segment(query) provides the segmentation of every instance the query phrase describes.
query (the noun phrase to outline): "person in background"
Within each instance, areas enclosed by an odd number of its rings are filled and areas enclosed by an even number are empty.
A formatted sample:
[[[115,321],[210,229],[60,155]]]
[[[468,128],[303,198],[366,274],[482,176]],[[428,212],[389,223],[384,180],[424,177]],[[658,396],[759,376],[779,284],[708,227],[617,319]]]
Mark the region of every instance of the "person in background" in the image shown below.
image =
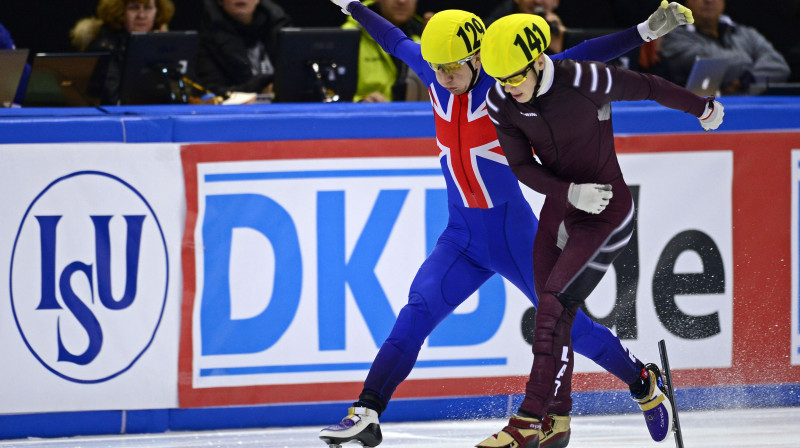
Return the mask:
[[[14,99],[14,104],[21,105],[24,97],[30,75],[31,69],[30,65],[26,64],[21,77]],[[0,22],[0,49],[15,49],[16,47],[9,31]]]
[[[166,31],[175,11],[175,7],[171,0],[100,0],[96,12],[97,16],[79,20],[70,31],[71,44],[80,51],[110,53],[110,57],[99,61],[97,73],[106,73],[101,95],[101,105],[115,105],[119,103],[122,71],[127,45],[132,32]]]
[[[271,0],[204,0],[203,16],[199,32],[199,44],[197,64],[197,78],[202,86],[220,96],[227,97],[233,92],[243,92],[260,94],[271,92],[278,55],[278,34],[279,30],[292,24],[292,20],[277,3]]]
[[[552,40],[550,47],[548,49],[548,54],[556,54],[563,51],[563,34],[566,28],[561,19],[554,11],[559,7],[560,0],[505,0],[489,14],[485,24],[489,26],[498,19],[504,16],[517,13],[534,14],[542,16],[549,23]]]
[[[570,59],[554,60],[543,53],[549,42],[549,26],[540,16],[517,14],[501,18],[487,29],[482,46],[484,71],[499,82],[488,92],[487,109],[511,171],[525,186],[545,196],[532,252],[535,290],[539,301],[535,322],[533,351],[534,357],[522,404],[503,429],[478,444],[482,448],[536,448],[546,445],[540,433],[550,412],[559,415],[572,411],[571,386],[574,359],[572,330],[581,307],[630,240],[634,230],[634,203],[615,152],[611,102],[650,100],[697,117],[701,127],[707,131],[717,129],[723,121],[723,106],[712,97],[700,97],[659,77],[618,68],[598,62],[583,62]],[[631,395],[648,417],[648,422],[662,420],[667,424],[650,426],[655,441],[666,440],[672,420],[672,411],[658,366],[647,363],[641,371],[642,388],[631,387]]]
[[[349,16],[342,28],[361,29],[358,72],[358,82],[354,102],[382,102],[412,100],[428,100],[426,88],[415,74],[402,60],[384,51],[380,46],[355,19]],[[419,42],[424,28],[424,20],[416,14],[417,0],[365,0],[364,5],[396,26],[415,42]]]
[[[660,57],[665,66],[665,74],[668,79],[680,85],[684,85],[697,57],[718,57],[727,59],[729,64],[720,89],[723,94],[737,94],[748,93],[752,83],[784,82],[790,77],[790,69],[786,61],[767,39],[754,28],[738,24],[724,14],[725,0],[682,0],[683,4],[694,12],[695,23],[677,30],[661,39]]]

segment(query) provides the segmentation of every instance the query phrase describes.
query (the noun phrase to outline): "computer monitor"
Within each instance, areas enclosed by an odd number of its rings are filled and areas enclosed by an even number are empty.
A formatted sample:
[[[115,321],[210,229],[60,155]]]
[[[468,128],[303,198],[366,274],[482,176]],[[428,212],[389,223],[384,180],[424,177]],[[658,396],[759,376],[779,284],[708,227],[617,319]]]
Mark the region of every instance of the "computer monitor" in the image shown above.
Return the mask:
[[[99,105],[105,73],[101,71],[107,65],[99,62],[104,58],[109,57],[109,53],[37,53],[32,60],[31,73],[22,106],[29,107],[93,107]]]
[[[120,91],[120,104],[159,104],[186,103],[188,99],[182,78],[187,75],[191,80],[194,76],[198,46],[198,36],[196,31],[171,31],[167,32],[132,33],[125,53]]]
[[[2,49],[0,52],[0,106],[9,107],[14,103],[14,99],[20,83],[27,59],[29,49]]]
[[[275,102],[351,102],[356,92],[358,76],[358,61],[360,30],[348,29],[319,27],[320,28],[284,28],[278,34],[279,55],[275,78]]]

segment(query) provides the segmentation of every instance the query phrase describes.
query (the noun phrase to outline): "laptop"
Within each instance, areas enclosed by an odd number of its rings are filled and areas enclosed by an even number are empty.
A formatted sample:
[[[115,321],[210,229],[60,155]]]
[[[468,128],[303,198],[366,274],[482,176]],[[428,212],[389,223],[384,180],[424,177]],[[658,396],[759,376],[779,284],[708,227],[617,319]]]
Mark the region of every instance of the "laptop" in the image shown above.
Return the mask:
[[[0,104],[4,107],[9,107],[14,103],[14,99],[25,67],[29,51],[28,49],[6,49],[0,51]]]
[[[109,53],[37,53],[33,59],[31,74],[23,103],[24,107],[93,107],[99,105],[105,73],[99,73],[108,65],[100,62],[102,58],[109,57]]]
[[[718,94],[724,76],[729,64],[728,60],[724,58],[709,58],[698,57],[695,61],[686,83],[686,89],[700,96],[709,96]]]

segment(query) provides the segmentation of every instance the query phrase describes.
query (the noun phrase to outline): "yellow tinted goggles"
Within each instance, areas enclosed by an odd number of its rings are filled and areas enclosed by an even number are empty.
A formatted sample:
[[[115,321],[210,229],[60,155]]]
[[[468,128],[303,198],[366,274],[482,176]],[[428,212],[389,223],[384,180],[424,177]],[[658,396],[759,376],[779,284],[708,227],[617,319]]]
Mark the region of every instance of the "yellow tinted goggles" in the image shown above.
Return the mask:
[[[428,62],[428,64],[432,70],[436,71],[441,70],[446,73],[449,74],[455,73],[457,71],[467,62],[471,60],[475,57],[475,53],[459,61],[440,64]]]
[[[516,87],[523,83],[528,77],[528,72],[534,67],[529,64],[523,72],[504,78],[496,78],[499,83],[504,86],[509,85]]]

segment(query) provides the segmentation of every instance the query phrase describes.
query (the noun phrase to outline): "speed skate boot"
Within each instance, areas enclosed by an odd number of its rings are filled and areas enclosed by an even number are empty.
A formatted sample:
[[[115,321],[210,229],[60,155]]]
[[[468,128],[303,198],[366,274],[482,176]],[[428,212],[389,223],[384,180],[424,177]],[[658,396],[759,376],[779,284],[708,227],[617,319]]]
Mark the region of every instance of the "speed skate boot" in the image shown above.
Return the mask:
[[[382,442],[382,436],[377,411],[365,407],[356,406],[348,408],[348,415],[342,419],[340,423],[328,427],[321,430],[318,437],[324,442],[328,444],[330,448],[340,448],[341,444],[349,442],[359,443],[366,447],[376,447]]]
[[[476,448],[540,448],[540,440],[539,436],[542,429],[542,423],[538,418],[524,417],[515,414],[510,419],[508,424],[502,430],[476,445]]]
[[[638,396],[632,393],[632,397],[638,404],[644,414],[647,427],[653,440],[657,442],[665,441],[672,430],[673,415],[672,414],[672,405],[667,395],[663,379],[659,368],[654,364],[650,363],[645,365],[640,374],[640,379],[647,386],[644,392]]]
[[[564,448],[568,446],[571,433],[570,424],[571,417],[553,414],[548,414],[542,423],[542,427],[539,433],[539,444],[540,448]]]

